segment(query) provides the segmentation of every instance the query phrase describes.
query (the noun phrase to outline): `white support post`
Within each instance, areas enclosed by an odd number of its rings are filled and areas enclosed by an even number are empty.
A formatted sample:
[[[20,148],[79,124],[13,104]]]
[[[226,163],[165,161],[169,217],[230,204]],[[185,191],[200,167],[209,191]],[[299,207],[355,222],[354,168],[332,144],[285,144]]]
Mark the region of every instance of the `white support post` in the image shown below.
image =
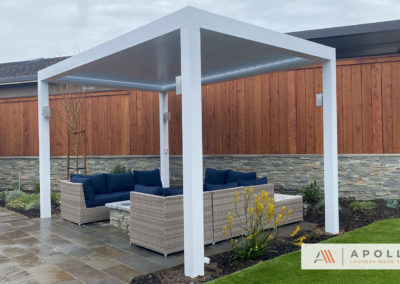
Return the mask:
[[[40,185],[40,212],[41,218],[51,218],[51,210],[50,187],[51,186],[50,179],[50,146],[49,109],[49,91],[47,82],[43,81],[39,78],[38,83],[38,118],[39,140],[39,163]]]
[[[325,204],[325,231],[336,235],[339,231],[338,191],[338,161],[337,138],[337,122],[336,99],[336,59],[333,58],[328,61],[324,62],[322,67],[323,73],[323,124],[324,146],[324,182]]]
[[[159,92],[159,109],[160,131],[160,163],[161,179],[163,187],[170,187],[169,161],[169,140],[168,127],[169,123],[168,104],[168,92]]]
[[[202,149],[202,133],[201,66],[200,27],[187,26],[180,29],[181,55],[182,104],[183,169],[183,188],[184,210],[184,255],[185,275],[191,277],[196,277],[200,275],[204,275],[204,233],[203,210],[203,172]]]

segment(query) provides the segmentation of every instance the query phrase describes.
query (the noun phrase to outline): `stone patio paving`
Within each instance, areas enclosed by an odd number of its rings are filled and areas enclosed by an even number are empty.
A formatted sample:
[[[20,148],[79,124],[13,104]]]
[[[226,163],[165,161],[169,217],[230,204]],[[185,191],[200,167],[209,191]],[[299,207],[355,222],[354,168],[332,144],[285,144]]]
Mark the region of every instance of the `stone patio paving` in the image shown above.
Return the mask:
[[[175,266],[183,263],[183,253],[174,254],[166,257],[135,245],[130,246],[128,235],[123,231],[111,225],[108,221],[79,226],[56,217],[50,220],[32,219],[0,207],[0,283],[13,283],[24,284],[33,283],[128,283],[135,277],[152,272]],[[229,250],[231,245],[227,241],[207,246],[205,250],[206,257]],[[284,235],[292,231],[297,223],[282,227],[280,232]],[[303,223],[302,228],[313,228],[315,224]]]
[[[131,279],[137,276],[184,263],[183,253],[174,254],[167,257],[137,246],[130,246],[128,235],[119,229],[112,226],[107,222],[102,222],[79,226],[58,218],[50,220],[31,219],[0,207],[0,283],[125,283],[129,283]],[[228,242],[223,242],[212,246],[207,246],[205,255],[213,255],[227,250],[231,247]]]

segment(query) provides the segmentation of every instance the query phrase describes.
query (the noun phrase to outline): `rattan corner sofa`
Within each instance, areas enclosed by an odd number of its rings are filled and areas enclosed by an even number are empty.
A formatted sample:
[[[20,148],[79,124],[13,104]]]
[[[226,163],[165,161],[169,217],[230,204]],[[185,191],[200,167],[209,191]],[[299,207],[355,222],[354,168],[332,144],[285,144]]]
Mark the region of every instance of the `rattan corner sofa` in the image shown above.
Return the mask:
[[[84,194],[83,185],[80,183],[74,183],[67,181],[61,181],[61,218],[80,225],[82,224],[99,221],[106,220],[110,219],[110,209],[104,206],[100,206],[89,208],[86,207],[86,203]]]
[[[135,192],[130,193],[131,206],[130,215],[130,240],[131,244],[138,245],[162,254],[165,256],[184,250],[183,205],[183,195],[178,195],[165,197]],[[237,187],[233,188],[205,192],[203,193],[204,207],[204,244],[212,244],[230,238],[230,234],[224,235],[222,232],[223,225],[227,225],[227,212],[231,211],[234,218],[232,235],[235,237],[244,234],[244,230],[239,227],[244,223],[244,218],[235,214],[235,197],[236,191],[242,192],[245,187]],[[278,211],[285,205],[288,210],[293,209],[292,214],[285,224],[301,221],[303,220],[302,207],[302,196],[276,195],[275,205]],[[254,186],[254,193],[260,195],[262,190],[269,193],[270,198],[274,196],[274,188],[272,184]],[[237,207],[240,208],[244,201],[241,200]]]

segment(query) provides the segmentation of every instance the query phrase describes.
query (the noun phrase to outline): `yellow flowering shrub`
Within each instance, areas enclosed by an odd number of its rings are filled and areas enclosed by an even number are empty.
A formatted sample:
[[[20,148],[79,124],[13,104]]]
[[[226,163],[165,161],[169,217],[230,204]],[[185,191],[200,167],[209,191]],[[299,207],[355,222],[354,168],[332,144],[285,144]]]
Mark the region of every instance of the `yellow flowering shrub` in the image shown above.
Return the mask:
[[[285,205],[281,208],[280,212],[276,212],[273,198],[269,197],[268,193],[264,191],[261,192],[260,196],[253,194],[254,188],[252,187],[249,188],[245,187],[242,194],[238,190],[235,195],[235,213],[238,218],[244,217],[244,225],[241,225],[245,233],[244,235],[234,239],[232,234],[233,218],[231,211],[227,213],[227,225],[223,227],[222,233],[226,236],[228,229],[231,236],[231,245],[237,257],[244,259],[254,259],[270,250],[271,246],[276,239],[278,232],[277,226],[284,220],[286,221],[289,217],[292,211],[293,210],[286,210]],[[239,202],[242,197],[244,202],[243,208],[238,208]]]

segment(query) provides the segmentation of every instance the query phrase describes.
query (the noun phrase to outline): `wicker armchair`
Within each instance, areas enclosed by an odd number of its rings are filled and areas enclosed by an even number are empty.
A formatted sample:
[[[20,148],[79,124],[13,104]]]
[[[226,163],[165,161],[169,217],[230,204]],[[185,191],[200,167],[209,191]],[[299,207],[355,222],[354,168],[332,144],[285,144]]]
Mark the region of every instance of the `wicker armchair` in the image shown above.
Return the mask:
[[[91,208],[86,208],[85,198],[82,184],[78,183],[72,183],[68,181],[61,181],[61,218],[80,225],[83,224],[97,221],[108,220],[110,217],[110,211],[108,207],[102,206],[95,207]]]
[[[138,245],[166,255],[184,250],[183,200],[183,196],[179,195],[166,197],[135,192],[131,192],[130,198],[131,202],[130,217],[130,243]],[[213,242],[212,207],[211,192],[204,192],[203,198],[204,210],[204,243],[209,244]]]
[[[283,206],[287,207],[286,208],[286,211],[291,210],[293,211],[287,220],[282,220],[282,222],[278,225],[283,225],[301,221],[303,221],[303,200],[302,196],[297,195],[275,194],[274,195],[274,200],[276,211],[276,212],[280,213]]]

